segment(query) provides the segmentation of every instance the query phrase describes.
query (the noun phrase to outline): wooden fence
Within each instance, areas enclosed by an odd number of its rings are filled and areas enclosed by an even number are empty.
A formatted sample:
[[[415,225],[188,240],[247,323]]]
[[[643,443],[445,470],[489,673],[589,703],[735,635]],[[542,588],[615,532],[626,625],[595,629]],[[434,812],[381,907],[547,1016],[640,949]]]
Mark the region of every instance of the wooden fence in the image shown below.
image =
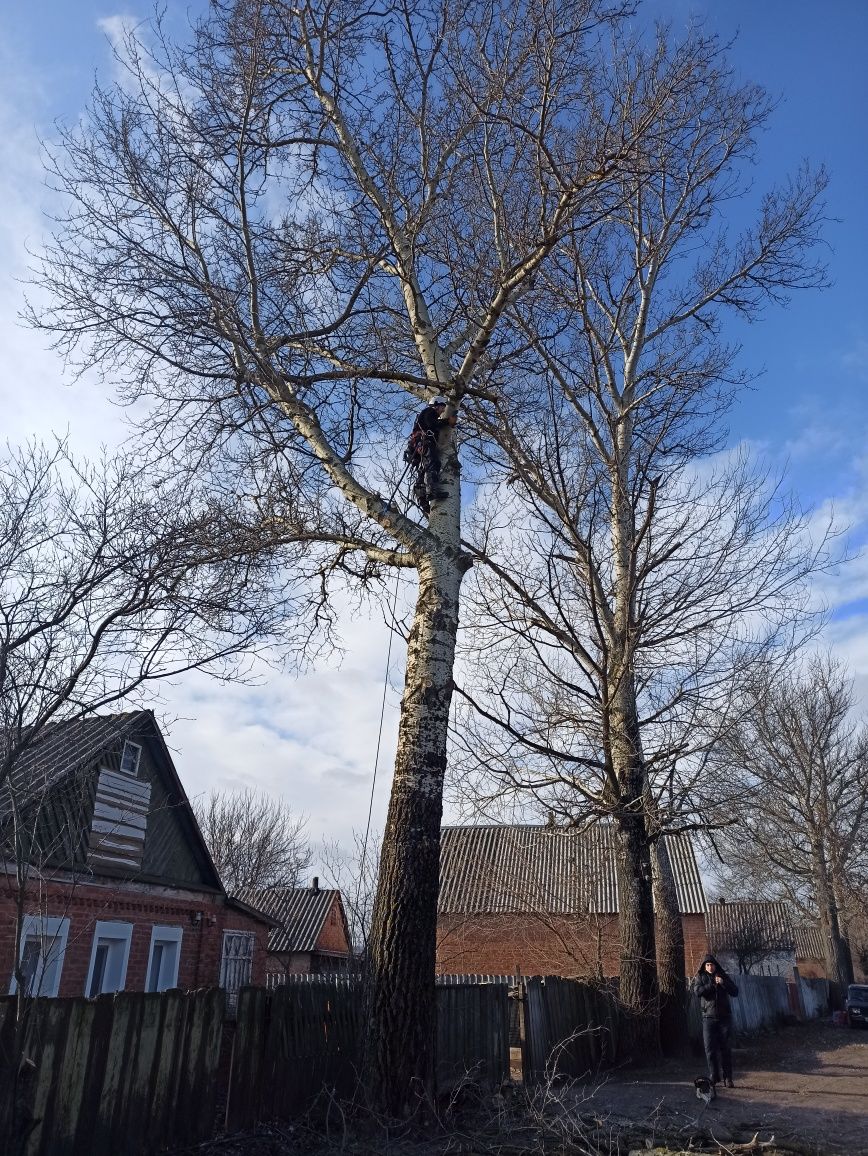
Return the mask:
[[[226,1118],[228,1131],[250,1128],[259,1121],[293,1117],[305,1109],[325,1085],[333,1089],[338,1096],[349,1096],[354,1088],[359,1057],[360,1023],[360,986],[352,979],[332,979],[318,983],[288,983],[269,990],[245,987],[239,995],[236,1033],[233,1048]]]
[[[228,1131],[247,1129],[262,1121],[293,1117],[306,1109],[325,1086],[339,1097],[349,1097],[354,1089],[361,1060],[361,986],[355,977],[331,977],[314,982],[289,978],[268,990],[248,987],[240,993],[231,1067],[226,1119]],[[467,1077],[486,1088],[498,1087],[509,1075],[509,1018],[508,989],[503,983],[437,985],[436,1083],[439,1091],[446,1091]]]
[[[557,1076],[582,1078],[613,1064],[617,1060],[621,1035],[621,1015],[614,996],[595,985],[557,977],[535,977],[525,981],[525,1042],[523,1058],[525,1083],[537,1083]]]
[[[305,1111],[326,1086],[340,1098],[353,1094],[359,1069],[362,1028],[361,985],[357,976],[289,980],[270,989],[244,988],[239,995],[237,1022],[228,1028],[225,1073],[220,1063],[224,1029],[224,993],[219,989],[202,992],[131,993],[87,999],[36,999],[26,1001],[25,1016],[17,1020],[15,997],[0,998],[0,1136],[7,1142],[1,1156],[137,1156],[211,1139],[224,1122],[231,1132],[273,1119],[290,1119]],[[583,1078],[622,1059],[629,1031],[612,991],[559,976],[520,980],[504,976],[449,977],[437,985],[436,1081],[441,1094],[468,1077],[490,1090],[498,1087],[510,1074],[510,1031],[521,1050],[524,1081],[531,1084],[558,1077]],[[739,996],[732,1001],[735,1029],[750,1032],[777,1022],[788,1013],[787,983],[779,977],[738,976]],[[806,1014],[816,1013],[825,995],[824,981],[801,982]],[[691,1033],[701,1038],[697,999],[689,998]]]
[[[436,1080],[438,1091],[443,1092],[468,1076],[487,1089],[497,1089],[510,1076],[510,1014],[509,989],[505,983],[470,983],[460,984],[438,984],[436,991],[437,1025],[436,1050]]]
[[[223,1022],[224,993],[218,989],[186,994],[176,991],[159,994],[129,993],[86,999],[28,999],[22,1018],[16,1019],[16,997],[0,998],[0,1137],[5,1137],[9,1156],[133,1156],[157,1151],[171,1144],[192,1144],[213,1136],[217,1071]]]
[[[828,1014],[830,1009],[830,985],[828,979],[808,979],[800,977],[799,982],[800,995],[805,1018],[814,1018]]]

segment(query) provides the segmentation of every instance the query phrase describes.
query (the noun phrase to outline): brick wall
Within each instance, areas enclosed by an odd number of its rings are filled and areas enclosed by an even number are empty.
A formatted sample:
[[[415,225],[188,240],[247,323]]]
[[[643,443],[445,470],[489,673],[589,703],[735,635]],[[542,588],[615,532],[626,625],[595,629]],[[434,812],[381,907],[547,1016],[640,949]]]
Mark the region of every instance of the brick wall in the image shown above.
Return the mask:
[[[796,963],[800,976],[805,979],[827,978],[826,971],[825,961],[817,959],[800,957],[796,959]]]
[[[584,976],[602,973],[607,976],[618,975],[620,951],[617,915],[606,915],[579,919],[567,916],[543,916],[536,914],[477,915],[441,915],[438,921],[437,970],[439,974],[460,973],[513,974],[518,967],[524,975],[542,974],[572,976]],[[687,974],[694,974],[708,948],[703,915],[682,916],[685,939],[685,961]]]
[[[268,926],[226,905],[223,896],[135,884],[93,881],[66,886],[50,886],[26,905],[26,913],[69,918],[69,930],[59,992],[60,997],[83,995],[88,975],[96,921],[116,921],[133,924],[125,987],[127,991],[144,990],[150,953],[152,929],[156,924],[182,928],[178,986],[188,988],[218,985],[224,931],[252,932],[255,937],[252,983],[264,983]],[[0,894],[0,992],[8,992],[14,964],[15,907],[11,894],[4,889]]]
[[[339,899],[335,897],[316,942],[315,950],[319,952],[332,952],[349,954],[350,949],[341,912]]]
[[[311,954],[298,952],[271,953],[267,958],[265,964],[265,970],[267,974],[307,974],[311,972]]]

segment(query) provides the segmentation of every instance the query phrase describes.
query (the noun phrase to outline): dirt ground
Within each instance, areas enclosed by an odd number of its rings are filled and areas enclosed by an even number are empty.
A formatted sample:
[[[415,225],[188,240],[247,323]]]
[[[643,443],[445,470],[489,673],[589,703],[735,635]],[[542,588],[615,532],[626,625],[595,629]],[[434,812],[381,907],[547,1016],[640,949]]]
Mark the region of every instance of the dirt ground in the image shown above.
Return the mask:
[[[326,1117],[268,1126],[186,1150],[184,1156],[545,1156],[597,1152],[602,1156],[713,1151],[722,1156],[757,1137],[758,1145],[749,1150],[757,1156],[868,1156],[868,1031],[843,1029],[816,1022],[784,1028],[772,1035],[736,1040],[733,1055],[736,1088],[722,1091],[708,1108],[696,1099],[693,1078],[704,1073],[704,1059],[661,1063],[652,1069],[627,1068],[608,1074],[602,1083],[559,1085],[535,1089],[528,1104],[517,1089],[505,1100],[487,1094],[430,1129],[408,1134],[345,1117],[339,1104]]]
[[[630,1069],[614,1075],[595,1092],[587,1107],[615,1123],[619,1118],[651,1121],[663,1140],[683,1139],[685,1149],[692,1137],[708,1136],[724,1144],[749,1141],[757,1132],[761,1141],[773,1138],[783,1147],[808,1154],[864,1156],[868,1153],[868,1030],[836,1028],[823,1021],[787,1027],[773,1035],[736,1040],[733,1055],[735,1089],[722,1089],[708,1108],[696,1099],[692,1079],[705,1073],[704,1061],[662,1063],[653,1070]]]

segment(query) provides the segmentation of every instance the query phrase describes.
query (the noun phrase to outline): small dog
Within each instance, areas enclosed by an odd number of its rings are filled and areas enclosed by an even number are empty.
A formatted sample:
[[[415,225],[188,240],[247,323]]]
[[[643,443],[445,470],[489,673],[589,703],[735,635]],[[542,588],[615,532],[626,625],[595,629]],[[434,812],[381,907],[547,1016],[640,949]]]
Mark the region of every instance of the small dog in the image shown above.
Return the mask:
[[[701,1100],[707,1105],[716,1098],[716,1092],[714,1083],[706,1077],[699,1077],[694,1080],[697,1099]]]

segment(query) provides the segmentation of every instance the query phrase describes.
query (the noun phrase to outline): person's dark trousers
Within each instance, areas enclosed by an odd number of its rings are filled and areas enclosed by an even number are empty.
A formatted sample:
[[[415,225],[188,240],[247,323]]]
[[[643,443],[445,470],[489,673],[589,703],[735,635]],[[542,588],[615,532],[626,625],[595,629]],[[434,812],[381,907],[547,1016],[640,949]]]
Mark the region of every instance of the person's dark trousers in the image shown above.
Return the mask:
[[[702,1023],[704,1048],[708,1067],[708,1078],[715,1083],[719,1083],[721,1079],[732,1079],[731,1036],[731,1020],[703,1019]]]
[[[441,466],[438,447],[432,439],[428,437],[422,456],[421,471],[429,498],[433,497],[440,488],[440,470]]]

